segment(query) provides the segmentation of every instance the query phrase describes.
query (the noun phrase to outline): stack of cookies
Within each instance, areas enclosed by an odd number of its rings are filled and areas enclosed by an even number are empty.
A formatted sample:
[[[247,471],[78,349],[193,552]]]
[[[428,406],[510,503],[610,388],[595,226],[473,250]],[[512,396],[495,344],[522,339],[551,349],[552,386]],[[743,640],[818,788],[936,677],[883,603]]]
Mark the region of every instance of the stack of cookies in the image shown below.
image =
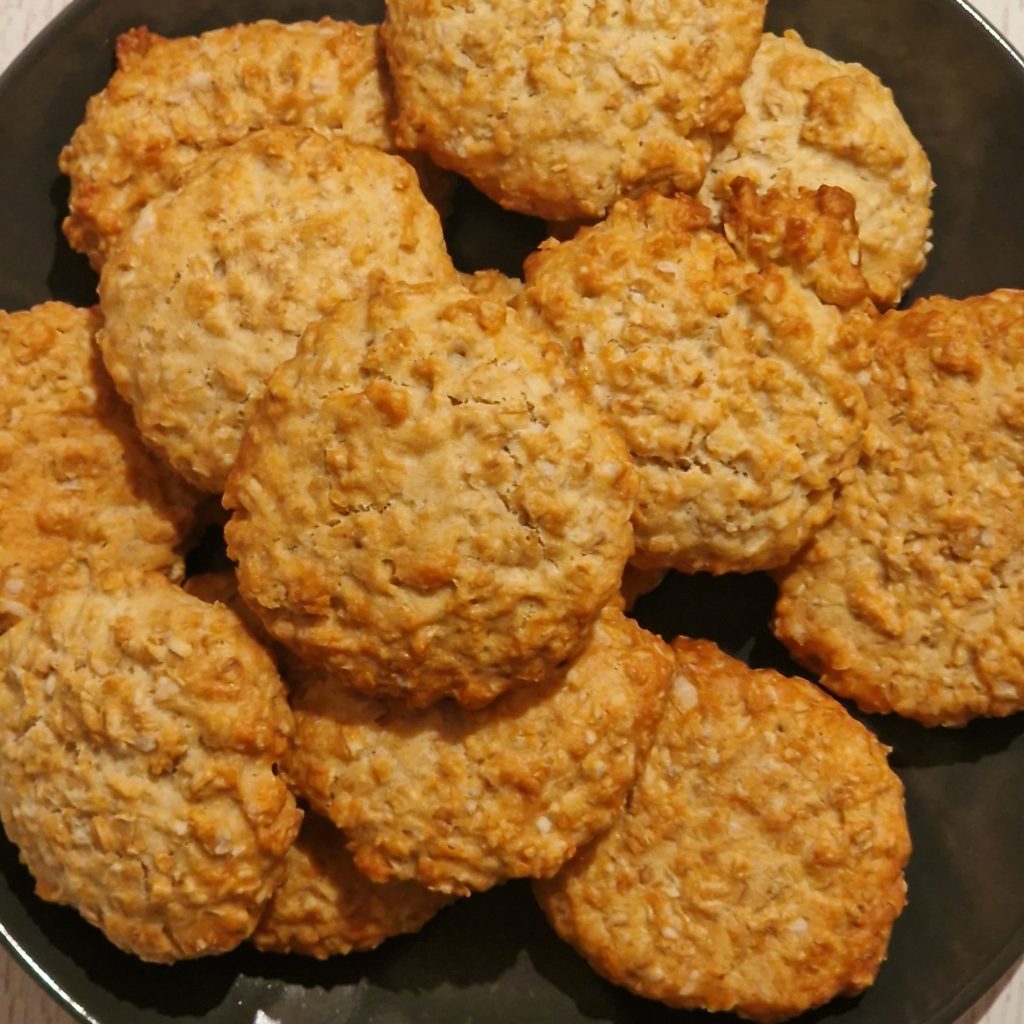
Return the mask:
[[[1023,292],[897,306],[930,253],[930,164],[887,90],[872,73],[763,30],[764,1],[642,3],[390,0],[384,25],[258,22],[173,40],[136,28],[117,40],[118,68],[60,157],[72,187],[64,234],[99,273],[99,308],[81,311],[56,303],[0,316],[5,406],[0,452],[0,816],[44,898],[74,906],[122,949],[164,964],[239,946],[328,958],[419,929],[450,901],[526,877],[556,931],[608,979],[666,1004],[778,1021],[872,984],[907,894],[902,872],[911,851],[901,785],[876,737],[814,683],[744,666],[702,639],[661,640],[627,616],[627,602],[668,572],[774,573],[780,586],[776,633],[827,689],[864,707],[948,726],[1024,707],[1024,569],[1016,536],[1024,517]],[[458,175],[506,208],[546,220],[550,236],[524,263],[522,280],[454,266],[444,236]],[[220,572],[185,572],[199,532],[211,526],[226,538]]]

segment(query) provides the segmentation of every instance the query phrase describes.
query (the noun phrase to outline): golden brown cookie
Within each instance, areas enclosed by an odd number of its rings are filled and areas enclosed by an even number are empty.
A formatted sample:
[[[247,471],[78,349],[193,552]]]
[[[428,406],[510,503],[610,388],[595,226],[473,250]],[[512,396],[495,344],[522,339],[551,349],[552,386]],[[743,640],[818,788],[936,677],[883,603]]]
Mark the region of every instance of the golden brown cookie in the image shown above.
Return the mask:
[[[341,133],[348,139],[394,152],[391,91],[381,50],[378,27],[326,19],[285,25],[267,20],[210,31],[199,36],[167,39],[140,27],[122,34],[116,42],[118,69],[104,90],[89,100],[84,121],[60,155],[60,169],[71,178],[70,211],[63,229],[72,247],[87,254],[98,271],[112,246],[150,200],[180,186],[192,163],[205,151],[237,142],[252,131],[285,124]]]
[[[666,645],[611,606],[603,613],[586,648],[561,681],[506,694],[482,710],[467,711],[448,701],[416,713],[344,690],[339,681],[309,670],[289,677],[298,732],[286,766],[291,785],[346,832],[357,866],[374,880],[413,879],[438,891],[462,893],[485,889],[509,877],[550,875],[580,847],[609,826],[620,811],[658,717],[674,662]]]
[[[888,768],[885,748],[836,702],[805,680],[749,669],[705,641],[675,640],[677,670],[654,742],[622,818],[552,879],[534,884],[539,900],[559,935],[573,944],[600,974],[640,995],[680,1007],[734,1012],[757,1021],[782,1021],[841,994],[853,995],[872,983],[886,952],[892,924],[906,902],[902,871],[910,850],[900,779]]]
[[[541,683],[579,651],[603,605],[614,595],[633,544],[630,523],[636,480],[622,444],[585,398],[552,344],[525,329],[504,302],[480,297],[457,285],[381,288],[364,300],[345,303],[305,333],[296,356],[274,374],[250,425],[223,501],[234,512],[225,532],[243,596],[273,636],[304,658],[341,674],[358,690],[398,695],[419,706],[450,695],[467,705],[482,705],[510,687]]]
[[[92,574],[114,568],[154,569],[179,579],[183,571],[182,550],[192,526],[198,496],[145,448],[134,426],[130,410],[121,401],[103,367],[94,339],[100,320],[97,312],[52,302],[18,313],[0,312],[0,546],[0,631],[8,628],[55,593],[87,584]]]
[[[441,909],[454,899],[411,882],[373,883],[355,867],[343,834],[328,821],[313,812],[306,812],[298,839],[287,853],[284,880],[270,900],[250,941],[263,952],[292,953],[324,959],[336,955],[375,948],[389,937],[418,931]]]
[[[1024,709],[1024,494],[1018,483],[1024,466],[1024,292],[1007,290],[960,301],[939,297],[917,302],[908,311],[887,313],[865,341],[861,373],[871,420],[858,471],[843,489],[834,519],[781,575],[774,629],[797,659],[822,674],[823,685],[872,711],[894,711],[932,725],[961,725],[977,715],[1006,715]]]
[[[439,164],[461,173],[503,206],[555,220],[601,216],[617,198],[654,189],[669,193],[700,188],[710,154],[710,133],[726,131],[743,112],[738,91],[761,37],[765,0],[686,0],[654,5],[615,0],[597,5],[585,0],[538,0],[500,3],[493,0],[390,0],[383,32],[398,108],[396,131],[400,145],[425,151]]]
[[[205,604],[158,575],[105,577],[91,587],[61,595],[0,637],[0,813],[8,838],[16,843],[43,899],[73,906],[116,945],[149,961],[165,962],[229,951],[247,938],[282,876],[285,855],[299,829],[301,814],[275,768],[285,752],[293,725],[282,683],[270,659],[227,610]]]
[[[781,37],[765,33],[742,91],[746,113],[719,143],[699,198],[716,209],[723,192],[735,177],[751,178],[761,189],[777,185],[815,189],[820,185],[838,186],[854,196],[865,275],[874,300],[882,306],[894,306],[925,264],[930,245],[931,195],[934,187],[928,158],[898,109],[891,91],[872,73],[858,64],[841,62],[804,44],[798,33],[789,30]]]
[[[842,311],[817,297],[817,280],[846,283],[848,302],[859,296],[851,281],[856,240],[831,205],[835,197],[773,195],[738,206],[729,216],[739,236],[748,213],[784,231],[794,220],[792,205],[828,224],[807,235],[807,246],[786,248],[781,264],[766,258],[772,246],[747,244],[750,259],[739,256],[722,234],[708,227],[708,210],[688,197],[667,198],[652,193],[639,200],[620,200],[605,222],[582,230],[569,242],[548,241],[526,261],[526,288],[515,304],[531,322],[559,341],[596,402],[625,441],[641,478],[635,521],[637,567],[722,572],[755,570],[783,564],[831,514],[834,494],[856,461],[865,416],[862,396],[842,364],[849,334]]]
[[[120,392],[131,404],[142,435],[197,487],[216,493],[222,490],[253,404],[271,370],[294,353],[301,331],[340,302],[363,292],[371,275],[384,274],[410,281],[455,279],[436,212],[423,197],[412,169],[400,158],[306,129],[278,128],[252,133],[239,142],[197,157],[182,188],[152,202],[104,264],[99,290],[106,323],[98,339],[107,366]]]

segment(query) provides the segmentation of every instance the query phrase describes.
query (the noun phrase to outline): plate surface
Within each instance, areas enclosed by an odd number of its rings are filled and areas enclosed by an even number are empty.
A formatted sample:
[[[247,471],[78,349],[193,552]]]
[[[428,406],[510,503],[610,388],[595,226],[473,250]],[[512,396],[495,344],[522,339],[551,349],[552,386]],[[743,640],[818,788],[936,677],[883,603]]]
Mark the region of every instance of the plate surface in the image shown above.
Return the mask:
[[[100,1024],[252,1024],[259,1010],[285,1024],[314,1024],[485,1021],[492,1024],[699,1022],[712,1019],[641,1001],[602,981],[552,935],[522,882],[453,905],[416,937],[394,939],[375,952],[322,963],[243,952],[168,968],[146,965],[117,951],[71,911],[39,902],[13,847],[0,838],[0,934],[31,971],[82,1019]],[[890,955],[875,986],[857,1000],[840,1000],[800,1020],[852,1024],[948,1024],[968,1008],[1024,948],[1024,715],[952,731],[926,730],[911,723],[877,717],[866,720],[893,749],[892,761],[905,783],[915,849],[908,872],[910,905],[895,927]],[[1024,287],[1024,205],[1018,200],[1024,156],[1024,65],[964,6],[953,0],[771,0],[769,28],[795,27],[811,43],[842,59],[861,61],[885,79],[933,161],[936,180],[934,255],[911,296],[942,293],[960,297],[1004,286]],[[329,15],[367,21],[379,19],[382,5],[368,0],[187,0],[158,4],[135,0],[77,0],[44,32],[0,80],[0,196],[0,308],[16,310],[51,297],[79,303],[94,302],[94,280],[83,258],[71,254],[58,231],[68,189],[56,170],[57,153],[81,118],[86,98],[103,86],[112,69],[112,42],[118,32],[140,23],[165,34],[184,34],[262,16],[288,20]],[[764,577],[721,579],[672,577],[637,609],[642,621],[665,634],[706,635],[756,664],[797,671],[765,627],[774,589]],[[503,213],[466,188],[449,229],[452,252],[465,269],[494,264],[512,273],[544,233],[539,223]]]

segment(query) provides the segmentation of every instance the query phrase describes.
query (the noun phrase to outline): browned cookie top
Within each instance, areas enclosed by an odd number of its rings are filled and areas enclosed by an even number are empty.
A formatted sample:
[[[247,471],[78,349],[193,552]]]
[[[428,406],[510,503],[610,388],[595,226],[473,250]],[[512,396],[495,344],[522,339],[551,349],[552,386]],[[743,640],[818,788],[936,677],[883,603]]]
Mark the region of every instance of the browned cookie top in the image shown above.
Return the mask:
[[[400,287],[385,284],[366,300],[348,301],[305,333],[296,356],[274,373],[247,433],[224,499],[234,513],[225,531],[243,596],[276,638],[306,659],[344,675],[352,687],[425,705],[447,695],[467,704],[483,704],[510,687],[542,683],[582,648],[595,617],[614,594],[633,545],[630,521],[636,480],[621,441],[604,423],[547,339],[526,329],[505,302],[475,295],[460,285]]]
[[[677,0],[671,3],[636,3],[631,0],[473,0],[390,0],[384,30],[385,46],[394,81],[398,113],[396,129],[401,146],[424,150],[441,165],[460,172],[504,206],[553,219],[600,216],[619,197],[656,189],[668,193],[699,188],[711,153],[710,133],[725,131],[743,113],[738,91],[761,37],[765,0]]]
[[[88,103],[85,119],[61,154],[59,168],[71,178],[70,213],[63,225],[72,248],[87,253],[98,271],[116,241],[151,200],[179,186],[194,161],[206,151],[237,142],[251,131],[283,125],[342,132],[347,139],[395,152],[390,123],[392,100],[377,27],[325,19],[287,24],[265,20],[218,29],[196,36],[167,39],[144,28],[135,28],[117,38],[118,68],[107,86]]]
[[[534,883],[542,905],[559,934],[574,945],[599,973],[641,995],[681,1007],[733,1012],[758,1021],[781,1021],[843,994],[852,995],[872,983],[886,952],[892,924],[906,902],[903,871],[910,849],[901,782],[887,765],[885,748],[837,703],[809,682],[744,666],[705,641],[675,640],[677,666],[665,712],[640,777],[620,820],[551,880]]]
[[[424,198],[411,167],[398,157],[307,128],[275,128],[252,133],[233,145],[208,152],[195,159],[185,184],[150,204],[123,237],[104,265],[99,292],[106,321],[99,339],[106,364],[118,388],[132,406],[142,435],[197,487],[216,493],[223,489],[250,412],[269,374],[294,352],[301,332],[343,300],[362,293],[374,273],[409,281],[455,279],[436,210]]]
[[[413,879],[444,892],[482,891],[508,878],[551,875],[584,844],[609,827],[621,809],[650,741],[674,662],[666,645],[611,606],[601,616],[586,647],[563,679],[538,688],[509,692],[481,710],[466,710],[449,701],[415,712],[346,691],[339,680],[311,670],[289,673],[297,725],[296,739],[286,767],[290,783],[345,831],[359,867],[376,880]]]
[[[766,32],[741,91],[746,113],[719,142],[699,198],[716,209],[730,182],[741,176],[752,180],[763,190],[775,185],[815,189],[821,185],[839,186],[855,198],[863,271],[875,301],[882,306],[894,306],[924,266],[930,243],[932,177],[928,158],[898,109],[893,94],[874,74],[858,64],[842,62],[804,44],[796,33],[790,30],[780,37]]]
[[[51,302],[20,313],[0,313],[0,629],[6,629],[55,593],[87,584],[95,572],[133,567],[181,577],[183,550],[194,520],[198,496],[144,446],[132,420],[131,410],[122,402],[104,368],[94,339],[100,320],[98,312]]]
[[[843,361],[849,343],[846,316],[833,302],[852,303],[866,294],[853,261],[857,245],[842,195],[773,193],[762,198],[741,189],[729,214],[729,238],[709,226],[707,209],[687,197],[666,198],[652,193],[639,200],[619,200],[606,220],[564,242],[548,241],[526,262],[526,288],[515,301],[530,321],[558,340],[594,399],[626,443],[641,482],[634,521],[638,566],[714,572],[749,571],[783,564],[831,514],[835,491],[856,461],[865,417],[863,400]],[[801,245],[775,245],[778,238],[803,240]]]
[[[861,461],[838,501],[835,517],[781,575],[774,629],[798,659],[822,674],[823,684],[872,711],[894,711],[929,724],[960,725],[978,715],[1008,715],[1024,708],[1024,323],[1024,292],[1004,290],[962,301],[939,297],[918,301],[908,311],[887,313],[864,341],[861,374],[871,419]]]
[[[62,594],[0,637],[0,817],[44,899],[73,906],[116,945],[148,961],[165,962],[229,951],[248,937],[281,878],[285,855],[299,830],[301,815],[277,771],[294,727],[282,683],[271,660],[228,609],[205,604],[158,575],[107,576],[90,587]]]

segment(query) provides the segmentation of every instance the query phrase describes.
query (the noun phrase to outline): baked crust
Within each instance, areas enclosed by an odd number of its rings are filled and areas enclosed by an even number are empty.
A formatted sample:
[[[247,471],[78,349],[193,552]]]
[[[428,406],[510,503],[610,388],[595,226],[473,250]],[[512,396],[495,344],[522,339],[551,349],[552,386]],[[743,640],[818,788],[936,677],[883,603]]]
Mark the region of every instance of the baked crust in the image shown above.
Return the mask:
[[[367,299],[345,303],[305,333],[296,356],[273,375],[247,433],[223,500],[234,513],[225,531],[230,555],[237,561],[240,591],[273,636],[303,658],[345,676],[349,685],[370,692],[395,694],[420,707],[449,695],[470,706],[485,703],[510,687],[540,683],[561,669],[582,646],[602,606],[614,595],[632,547],[631,515],[636,481],[621,442],[602,421],[547,340],[526,330],[506,304],[473,295],[460,285],[400,287],[384,284]]]
[[[871,711],[896,712],[932,725],[961,725],[977,715],[1009,715],[1024,707],[1024,496],[1017,484],[1024,462],[1022,383],[1024,379],[1024,291],[1003,290],[962,301],[941,297],[918,301],[908,311],[887,313],[864,340],[861,372],[871,420],[860,465],[838,501],[836,517],[780,575],[780,591],[774,630],[798,660],[822,674],[822,684]]]
[[[339,680],[311,671],[289,674],[298,732],[285,769],[291,785],[346,832],[357,866],[374,880],[413,879],[439,891],[461,893],[486,889],[510,877],[551,875],[581,846],[610,826],[620,811],[652,735],[673,664],[669,647],[611,606],[601,616],[590,641],[563,679],[536,689],[511,691],[482,710],[468,711],[446,702],[416,713],[344,690]]]
[[[708,222],[708,210],[688,197],[667,198],[651,193],[639,200],[619,200],[605,222],[582,230],[569,242],[546,241],[525,263],[526,288],[515,303],[529,321],[559,342],[598,405],[624,439],[641,479],[634,523],[637,567],[715,572],[748,571],[782,565],[831,514],[834,492],[855,465],[865,418],[863,399],[843,364],[853,334],[841,309],[820,300],[815,290],[857,301],[856,242],[847,222],[848,206],[835,195],[773,193],[760,198],[740,186],[729,214],[731,234],[752,258],[742,258]],[[770,239],[779,234],[801,243],[776,247]]]
[[[232,570],[222,570],[201,573],[190,577],[183,583],[183,590],[209,604],[218,604],[227,608],[237,617],[253,638],[263,646],[276,660],[283,653],[273,642],[264,629],[259,619],[244,601],[239,592],[236,573]]]
[[[193,162],[204,152],[237,142],[254,130],[283,125],[342,132],[348,140],[396,152],[391,126],[392,97],[377,26],[324,20],[283,24],[267,20],[215,30],[196,36],[167,39],[142,27],[124,33],[116,39],[117,70],[104,90],[89,100],[84,121],[60,155],[59,167],[71,179],[70,212],[62,227],[71,247],[87,254],[98,271],[113,245],[151,200],[180,186]]]
[[[373,883],[356,868],[342,833],[328,821],[315,813],[306,812],[298,839],[287,853],[284,880],[268,903],[251,940],[259,951],[310,956],[320,959],[378,947],[386,938],[419,931],[439,910],[453,901],[453,897],[434,892],[412,882]]]
[[[866,303],[871,294],[863,272],[854,198],[841,188],[825,185],[810,189],[777,186],[760,191],[749,178],[731,178],[719,208],[723,232],[737,254],[761,268],[774,266],[786,267],[823,302],[839,308],[848,314],[873,317],[877,313]]]
[[[621,0],[596,5],[585,0],[536,0],[514,3],[491,0],[390,0],[383,30],[387,57],[394,79],[397,108],[396,133],[401,146],[426,151],[438,164],[464,175],[503,206],[555,220],[601,216],[617,198],[654,189],[668,193],[699,188],[711,153],[710,132],[725,132],[743,111],[738,91],[761,37],[765,0],[679,0],[671,4],[641,5]]]
[[[679,1007],[729,1011],[765,1023],[787,1019],[841,994],[853,995],[872,983],[885,954],[893,922],[905,904],[904,866],[910,851],[901,783],[887,765],[885,748],[838,704],[807,681],[749,669],[705,641],[675,640],[677,670],[654,742],[624,814],[615,825],[550,880],[533,883],[541,904],[559,935],[573,944],[599,973],[641,995]]]
[[[292,355],[303,329],[343,300],[360,294],[374,273],[414,281],[455,279],[455,272],[446,253],[439,216],[424,198],[411,168],[398,157],[302,128],[277,128],[249,134],[241,142],[197,157],[188,180],[178,190],[151,203],[107,259],[98,288],[106,322],[98,337],[104,360],[118,388],[132,406],[141,433],[195,486],[214,493],[222,491],[251,409],[272,369]]]
[[[509,277],[495,269],[485,269],[470,273],[459,273],[459,280],[469,291],[482,298],[490,299],[496,302],[511,303],[522,290],[522,282],[519,278]]]
[[[298,832],[301,814],[276,770],[294,727],[282,684],[270,658],[226,609],[205,604],[158,575],[108,576],[90,587],[62,594],[0,638],[0,817],[44,899],[73,906],[117,946],[148,961],[165,962],[229,951],[248,937],[281,877],[285,854]]]
[[[0,539],[0,631],[8,628],[55,594],[87,584],[95,572],[128,567],[158,571],[179,579],[183,572],[182,552],[193,525],[198,496],[145,448],[134,427],[130,409],[122,402],[104,369],[94,339],[100,321],[99,312],[51,302],[17,313],[0,312]]]
[[[931,196],[934,187],[929,160],[899,110],[892,93],[874,74],[858,64],[841,62],[805,44],[792,29],[780,37],[766,32],[741,90],[746,113],[718,143],[699,198],[715,210],[733,178],[746,177],[763,190],[773,185],[814,189],[821,185],[838,186],[855,197],[863,270],[874,300],[881,306],[894,306],[924,266],[930,248]]]

